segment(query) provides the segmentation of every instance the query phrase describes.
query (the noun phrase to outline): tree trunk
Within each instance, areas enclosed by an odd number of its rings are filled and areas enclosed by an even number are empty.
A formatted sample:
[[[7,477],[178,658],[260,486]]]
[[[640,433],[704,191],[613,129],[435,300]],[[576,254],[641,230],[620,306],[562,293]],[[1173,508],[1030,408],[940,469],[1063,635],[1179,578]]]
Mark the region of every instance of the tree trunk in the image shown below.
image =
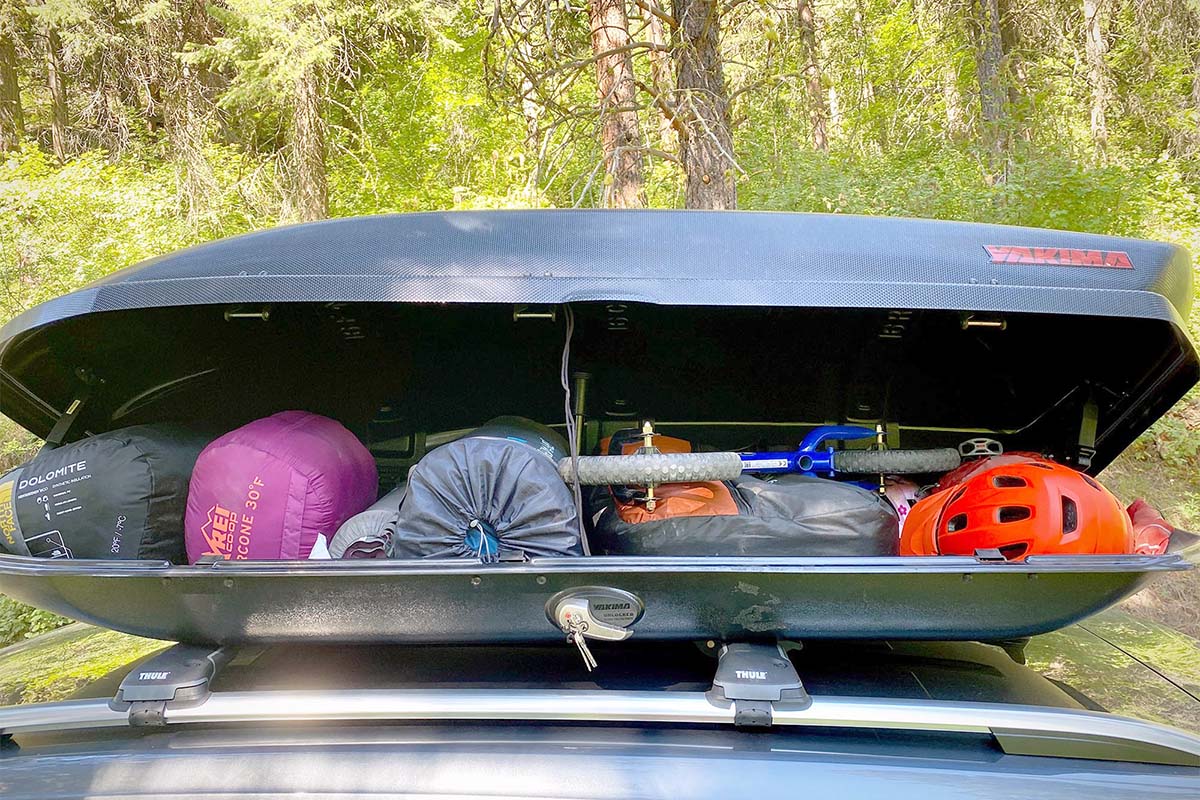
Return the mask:
[[[1200,47],[1196,47],[1193,53],[1193,66],[1191,90],[1191,102],[1198,119],[1197,123],[1193,128],[1192,139],[1200,149]]]
[[[812,135],[814,147],[822,151],[828,152],[828,122],[829,114],[824,91],[822,85],[822,76],[817,39],[815,15],[813,6],[814,0],[798,0],[798,18],[804,65],[805,84],[812,125]]]
[[[165,113],[167,134],[177,166],[182,172],[181,186],[188,218],[194,225],[209,216],[219,189],[216,177],[205,153],[210,118],[206,100],[201,67],[172,58],[173,74],[169,100]],[[204,0],[176,0],[179,13],[175,52],[185,51],[190,45],[211,43],[212,39],[212,22]]]
[[[997,0],[997,7],[1002,49],[1002,62],[1001,79],[1006,90],[1007,108],[1005,114],[1018,136],[1027,141],[1032,138],[1032,132],[1021,110],[1022,104],[1022,87],[1029,85],[1029,76],[1027,66],[1022,53],[1018,27],[1017,12],[1013,10],[1013,0]]]
[[[852,31],[857,45],[858,59],[856,70],[859,80],[859,100],[864,107],[872,103],[876,97],[868,63],[867,36],[865,22],[865,15],[862,0],[855,0],[854,11],[852,19]]]
[[[17,53],[13,40],[8,33],[0,34],[0,151],[15,150],[24,134],[24,119],[20,93]]]
[[[842,121],[839,98],[835,85],[831,84],[828,89],[829,128],[830,135],[835,136],[839,135],[842,127]]]
[[[1085,28],[1086,54],[1089,72],[1089,82],[1092,95],[1091,116],[1091,131],[1097,154],[1103,154],[1106,148],[1108,139],[1107,118],[1108,92],[1108,79],[1105,55],[1107,49],[1104,37],[1102,22],[1103,0],[1083,0],[1083,9]]]
[[[736,195],[729,101],[723,74],[723,62],[719,48],[720,20],[717,0],[674,0],[674,16],[678,23],[675,33],[676,83],[677,105],[682,121],[680,136],[681,159],[686,176],[685,203],[686,208],[719,209],[736,209]]]
[[[322,95],[321,78],[318,65],[311,65],[304,70],[296,81],[292,125],[291,167],[293,187],[292,205],[295,216],[301,221],[312,221],[326,218],[328,210],[324,126],[322,115]]]
[[[543,110],[532,75],[533,65],[536,59],[530,33],[539,23],[538,16],[526,8],[515,13],[514,27],[519,33],[514,43],[517,56],[517,70],[521,73],[520,88],[520,98],[522,114],[525,126],[524,149],[521,157],[523,167],[526,158],[532,159],[535,167],[530,174],[529,189],[534,189],[540,181],[540,172],[541,118]]]
[[[946,66],[942,68],[941,83],[941,91],[946,114],[947,134],[952,139],[958,139],[963,136],[967,128],[963,98],[958,85],[958,76],[952,67]]]
[[[216,178],[206,157],[204,148],[207,136],[207,115],[203,107],[203,91],[196,72],[198,67],[184,63],[177,78],[175,96],[166,106],[166,132],[175,164],[181,175],[181,192],[188,220],[195,225],[209,215],[218,187]]]
[[[649,57],[652,88],[659,98],[666,98],[672,95],[670,55],[663,49],[650,50]],[[672,122],[666,110],[659,105],[657,109],[657,124],[660,146],[667,151],[673,150],[676,144]],[[663,20],[653,13],[645,12],[647,40],[657,48],[665,48],[667,43]]]
[[[965,105],[959,83],[959,76],[955,58],[938,58],[938,83],[946,117],[945,135],[953,141],[962,138],[967,130]],[[942,46],[942,41],[947,35],[947,23],[950,18],[958,25],[961,17],[956,6],[946,4],[938,0],[917,0],[914,5],[919,27],[923,29],[924,37],[934,46]]]
[[[1018,82],[1025,81],[1027,75],[1023,60],[1019,57],[1020,41],[1015,13],[1011,8],[1012,4],[1011,0],[997,0],[997,10],[1002,52],[1004,60],[1003,65],[1009,76]],[[1012,80],[1007,80],[1006,85],[1010,102],[1016,102],[1019,95],[1019,86]]]
[[[631,52],[627,48],[630,42],[625,0],[589,0],[589,12],[593,53],[595,61],[599,99],[600,132],[606,172],[602,204],[611,208],[641,208],[645,206],[642,147],[636,104],[636,90]]]
[[[52,151],[60,163],[65,162],[67,158],[67,114],[66,93],[61,61],[61,40],[56,30],[52,27],[47,27],[46,35],[47,84],[51,99],[51,139]]]
[[[540,123],[541,107],[537,100],[536,88],[532,80],[527,76],[523,76],[520,83],[522,114],[525,126],[525,135],[524,139],[525,153],[536,160],[541,136]]]
[[[997,0],[972,0],[972,31],[975,44],[976,69],[980,92],[982,127],[982,141],[994,160],[990,167],[994,171],[1001,169],[1006,150],[1007,121],[1006,116],[1006,93],[1002,76],[1003,48]]]

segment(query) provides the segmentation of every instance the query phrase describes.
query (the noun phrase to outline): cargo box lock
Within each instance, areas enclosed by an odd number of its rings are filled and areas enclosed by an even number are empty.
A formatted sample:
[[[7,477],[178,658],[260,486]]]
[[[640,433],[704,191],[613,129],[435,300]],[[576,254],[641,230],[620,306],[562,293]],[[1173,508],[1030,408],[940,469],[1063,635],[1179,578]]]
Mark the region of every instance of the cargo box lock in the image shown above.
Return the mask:
[[[637,596],[622,590],[606,587],[582,587],[558,593],[547,602],[546,610],[548,619],[566,635],[567,642],[576,646],[589,672],[598,666],[586,642],[588,638],[607,641],[622,641],[632,636],[634,632],[629,628],[640,619],[644,612],[644,604]]]

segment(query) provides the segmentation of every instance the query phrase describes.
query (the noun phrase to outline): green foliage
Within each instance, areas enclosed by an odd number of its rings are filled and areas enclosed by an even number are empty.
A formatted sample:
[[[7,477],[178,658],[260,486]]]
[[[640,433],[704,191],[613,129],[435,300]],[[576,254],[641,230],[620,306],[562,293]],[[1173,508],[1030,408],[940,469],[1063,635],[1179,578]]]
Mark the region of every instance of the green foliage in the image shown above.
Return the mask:
[[[1154,424],[1151,428],[1128,453],[1131,459],[1144,465],[1162,464],[1173,473],[1200,474],[1200,438],[1197,434],[1196,405],[1192,404],[1181,408],[1178,413],[1163,418]]]
[[[165,642],[140,638],[81,625],[76,625],[5,652],[0,662],[0,705],[57,701],[65,699],[84,686],[138,659],[165,647]]]
[[[839,149],[829,155],[799,148],[741,186],[742,207],[779,210],[812,211],[972,220],[1165,239],[1193,246],[1200,242],[1200,201],[1177,161],[1166,157],[1150,159],[1133,157],[1099,166],[1081,163],[1050,150],[1026,149],[1015,154],[1005,183],[990,183],[973,154],[949,147],[913,148],[868,155]],[[749,151],[756,143],[748,142],[742,152]]]
[[[0,155],[0,324],[29,307],[143,259],[199,242],[275,224],[286,215],[293,186],[286,157],[301,76],[316,74],[329,213],[336,216],[398,211],[596,205],[601,195],[604,163],[598,142],[596,83],[586,4],[505,0],[479,5],[437,0],[232,0],[208,5],[178,0],[48,0],[29,4],[0,3],[0,30],[14,38],[27,137],[19,151]],[[1110,95],[1107,148],[1098,152],[1089,125],[1091,100],[1079,0],[1007,2],[1010,45],[999,68],[1008,92],[1001,164],[981,143],[980,92],[969,4],[908,0],[817,0],[814,54],[807,53],[795,3],[721,3],[723,68],[730,99],[741,208],[914,216],[996,222],[1164,239],[1200,249],[1200,7],[1192,0],[1117,0],[1105,5]],[[1144,494],[1190,524],[1200,526],[1199,394],[1180,404],[1110,469],[1111,480],[1129,495]],[[673,134],[659,137],[649,50],[638,44],[633,53],[645,154],[645,193],[651,207],[682,206],[684,178]],[[67,164],[51,157],[45,44],[50,27],[60,33],[67,98]],[[51,618],[4,600],[0,605],[0,636],[19,637],[53,624]],[[30,457],[38,443],[0,417],[0,471]],[[823,105],[828,113],[828,152],[813,148],[812,117]],[[632,39],[643,44],[649,38],[646,13],[630,3]],[[658,87],[684,118],[687,104],[667,86]],[[815,97],[807,79],[820,66]],[[1200,309],[1189,322],[1200,333]]]
[[[55,629],[70,622],[70,620],[50,612],[37,609],[18,603],[0,594],[0,647]]]
[[[220,37],[212,44],[199,47],[184,56],[186,61],[206,63],[214,68],[231,70],[235,76],[219,101],[226,108],[253,107],[291,96],[292,88],[303,73],[313,65],[325,67],[332,62],[338,51],[340,40],[329,17],[333,4],[324,2],[310,3],[303,0],[234,0],[222,6],[213,6],[209,12],[223,25],[227,35]]]
[[[226,147],[211,144],[208,157],[216,172],[220,188],[214,200],[214,217],[209,225],[193,228],[184,219],[177,187],[178,174],[172,165],[156,159],[108,161],[101,152],[87,152],[60,168],[40,149],[29,144],[0,165],[0,318],[7,319],[31,306],[138,261],[220,235],[236,233],[267,224],[273,219],[262,211],[263,203],[251,200],[270,191],[262,185],[265,179],[244,156]]]
[[[414,58],[397,44],[382,46],[343,113],[348,123],[333,130],[330,170],[331,210],[336,215],[473,207],[539,207],[548,203],[538,192],[527,187],[521,126],[488,103],[480,65],[485,36],[475,30],[460,38],[456,29],[447,29],[440,41],[430,44],[429,58]]]
[[[191,46],[179,56],[184,63],[205,66],[232,77],[218,99],[219,107],[256,120],[258,129],[277,112],[290,107],[298,81],[308,70],[315,70],[325,80],[353,84],[364,71],[370,71],[380,49],[398,48],[406,52],[421,52],[441,36],[435,24],[446,20],[447,14],[436,4],[416,0],[412,2],[344,2],[333,0],[235,0],[219,5],[209,5],[208,12],[224,30],[213,42]]]
[[[32,457],[40,446],[40,441],[35,437],[22,429],[6,417],[0,415],[0,475],[17,466]]]

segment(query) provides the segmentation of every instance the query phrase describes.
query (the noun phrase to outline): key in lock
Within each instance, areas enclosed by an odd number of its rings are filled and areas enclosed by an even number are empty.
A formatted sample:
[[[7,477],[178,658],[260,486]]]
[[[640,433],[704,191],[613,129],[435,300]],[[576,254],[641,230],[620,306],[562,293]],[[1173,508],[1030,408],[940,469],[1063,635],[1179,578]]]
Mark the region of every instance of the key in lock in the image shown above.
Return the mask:
[[[599,621],[592,612],[590,600],[585,597],[572,597],[568,596],[561,599],[554,607],[552,617],[561,630],[566,634],[567,641],[577,647],[588,671],[592,671],[598,665],[586,642],[587,638],[608,641],[622,641],[629,638],[633,632],[626,628]]]

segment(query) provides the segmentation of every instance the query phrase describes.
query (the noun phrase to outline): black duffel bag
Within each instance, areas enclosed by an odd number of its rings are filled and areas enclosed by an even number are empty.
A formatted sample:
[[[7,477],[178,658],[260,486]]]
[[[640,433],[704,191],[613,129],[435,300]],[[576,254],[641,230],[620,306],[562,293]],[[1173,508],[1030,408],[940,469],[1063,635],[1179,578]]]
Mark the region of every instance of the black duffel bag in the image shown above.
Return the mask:
[[[899,532],[897,515],[886,497],[848,483],[797,475],[783,475],[767,480],[746,476],[720,484],[686,484],[671,492],[668,484],[659,488],[669,496],[652,515],[635,501],[626,501],[610,487],[598,487],[589,496],[588,517],[592,524],[589,541],[593,554],[667,556],[795,556],[800,557],[897,555]],[[704,499],[687,502],[689,491],[704,488]],[[672,502],[681,497],[685,499],[672,510]],[[729,502],[718,495],[728,491]]]
[[[193,466],[207,439],[194,432],[174,425],[141,425],[107,432],[41,452],[27,463],[0,477],[0,550],[15,555],[66,558],[149,559],[185,563],[183,523],[188,485]]]

